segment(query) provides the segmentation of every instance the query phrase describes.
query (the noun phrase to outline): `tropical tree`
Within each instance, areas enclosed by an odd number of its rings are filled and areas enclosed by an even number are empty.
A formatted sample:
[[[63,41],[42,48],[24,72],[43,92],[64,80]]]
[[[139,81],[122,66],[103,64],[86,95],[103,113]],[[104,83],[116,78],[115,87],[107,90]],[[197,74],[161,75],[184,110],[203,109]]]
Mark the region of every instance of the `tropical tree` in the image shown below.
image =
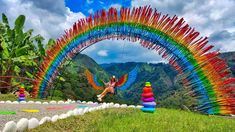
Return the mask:
[[[41,61],[45,55],[45,51],[44,44],[41,42],[45,39],[40,35],[33,36],[32,33],[33,33],[33,29],[29,29],[28,31],[24,32],[23,28],[24,28],[25,19],[25,15],[20,15],[15,21],[14,29],[10,27],[9,24],[8,20],[5,14],[2,14],[2,22],[0,22],[0,58],[0,63],[1,61],[0,68],[0,76],[1,74],[0,81],[0,92],[5,93],[12,89],[12,88],[20,82],[25,82],[26,79],[29,84],[30,78],[33,79],[35,74],[36,73]],[[48,43],[52,43],[54,42],[51,38]]]

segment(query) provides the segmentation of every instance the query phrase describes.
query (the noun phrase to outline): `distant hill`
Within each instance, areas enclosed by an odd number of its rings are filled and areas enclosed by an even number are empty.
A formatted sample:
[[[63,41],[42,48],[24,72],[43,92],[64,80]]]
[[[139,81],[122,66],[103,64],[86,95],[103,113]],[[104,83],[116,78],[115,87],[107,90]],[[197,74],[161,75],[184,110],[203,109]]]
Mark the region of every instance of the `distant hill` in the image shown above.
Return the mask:
[[[100,93],[102,91],[98,91],[94,90],[88,82],[86,78],[86,76],[84,72],[85,71],[85,67],[89,69],[91,72],[96,74],[100,77],[105,78],[103,79],[108,79],[109,76],[107,74],[93,59],[87,56],[82,54],[78,54],[78,55],[74,57],[72,61],[67,61],[64,65],[62,69],[60,71],[60,76],[64,78],[65,81],[61,81],[58,77],[55,81],[55,86],[54,86],[56,90],[54,96],[59,96],[63,98],[68,98],[78,100],[91,100],[96,101],[96,95]]]
[[[101,68],[102,67],[111,75],[115,75],[119,77],[130,71],[137,65],[139,66],[138,76],[135,82],[131,87],[124,91],[119,91],[118,98],[129,102],[134,103],[136,104],[140,102],[141,95],[144,84],[147,81],[151,82],[154,92],[154,94],[158,100],[170,96],[176,92],[174,91],[176,91],[182,88],[182,87],[177,80],[177,73],[170,65],[162,63],[154,64],[130,62],[126,63],[119,63],[101,64]]]
[[[235,77],[235,52],[226,52],[224,53],[223,53],[219,56],[222,58],[226,60],[228,64],[228,66],[229,66],[231,71],[232,71],[233,76]]]
[[[159,100],[163,100],[165,101],[168,99],[173,100],[172,96],[177,95],[185,95],[188,91],[189,90],[183,88],[183,87],[180,83],[177,78],[177,72],[168,64],[161,63],[157,64],[138,63],[134,62],[130,62],[126,63],[119,63],[101,64],[101,67],[106,70],[106,71],[112,75],[115,75],[119,77],[124,74],[128,72],[134,67],[137,65],[140,67],[138,75],[136,82],[127,90],[119,94],[120,98],[133,102],[138,103],[140,98],[140,94],[146,80],[151,82],[153,87],[154,87],[154,93]],[[233,76],[235,76],[235,52],[230,52],[226,53],[221,53],[220,57],[226,60],[232,72]],[[188,95],[187,98],[189,98]]]
[[[98,64],[91,58],[86,55],[79,54],[73,59],[72,63],[68,63],[65,69],[61,74],[65,79],[67,81],[63,82],[57,80],[58,85],[58,89],[62,89],[64,94],[66,94],[67,97],[84,100],[91,100],[96,101],[96,95],[101,92],[93,89],[88,83],[85,76],[84,71],[84,65],[93,73],[98,75],[102,79],[107,80],[112,75],[116,75],[118,78],[132,70],[137,64],[139,68],[138,76],[136,81],[131,87],[124,91],[119,91],[117,95],[111,96],[107,96],[104,101],[110,101],[122,103],[133,104],[140,104],[140,95],[146,81],[150,81],[154,90],[155,97],[157,98],[158,106],[178,108],[183,106],[190,107],[191,103],[196,101],[186,93],[190,92],[188,89],[184,89],[178,80],[177,72],[169,65],[164,63],[152,64],[135,62],[119,63],[102,64]],[[222,53],[220,56],[225,59],[228,63],[233,74],[235,77],[235,52],[230,52],[226,53]]]
[[[84,54],[78,54],[74,59],[73,57],[73,62],[72,60],[74,66],[77,66],[77,68],[76,72],[84,72],[84,65],[87,68],[93,73],[100,77],[102,77],[102,78],[107,80],[110,77],[106,74],[108,73],[98,64],[91,58]]]

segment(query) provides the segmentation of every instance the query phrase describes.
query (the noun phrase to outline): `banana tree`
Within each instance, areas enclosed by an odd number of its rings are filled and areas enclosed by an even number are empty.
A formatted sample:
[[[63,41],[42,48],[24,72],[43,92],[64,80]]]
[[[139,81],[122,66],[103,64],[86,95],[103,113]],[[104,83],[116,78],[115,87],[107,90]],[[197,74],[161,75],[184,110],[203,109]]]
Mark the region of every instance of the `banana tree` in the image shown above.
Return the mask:
[[[21,81],[25,79],[21,76],[28,76],[29,78],[33,78],[37,70],[37,68],[40,64],[40,62],[45,54],[45,50],[43,45],[42,42],[44,39],[41,35],[32,36],[33,30],[31,29],[25,32],[23,31],[25,20],[25,16],[21,15],[16,19],[14,28],[11,29],[9,25],[7,17],[3,13],[2,15],[2,22],[0,22],[0,46],[2,50],[1,51],[0,57],[1,61],[0,68],[1,79],[0,82],[0,90],[3,94],[4,93],[8,92],[18,81],[19,83],[19,77]]]

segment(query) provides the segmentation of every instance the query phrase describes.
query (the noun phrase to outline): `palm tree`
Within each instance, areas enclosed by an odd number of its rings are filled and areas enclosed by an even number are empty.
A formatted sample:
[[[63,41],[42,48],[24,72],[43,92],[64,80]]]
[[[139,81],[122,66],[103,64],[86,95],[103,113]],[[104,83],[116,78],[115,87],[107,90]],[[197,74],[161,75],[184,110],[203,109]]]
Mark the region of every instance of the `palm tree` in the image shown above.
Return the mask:
[[[44,46],[41,42],[45,39],[40,35],[32,36],[33,29],[30,29],[24,33],[24,29],[23,31],[25,20],[25,16],[21,15],[15,20],[15,24],[14,28],[11,29],[9,25],[8,20],[5,14],[2,14],[2,22],[0,22],[0,57],[0,63],[1,61],[0,68],[0,73],[1,77],[0,84],[0,92],[5,93],[6,93],[14,87],[14,85],[18,83],[20,77],[20,81],[22,81],[23,77],[24,76],[28,76],[30,78],[34,78],[34,76],[33,76],[37,71],[38,66],[39,66],[42,59],[45,54],[45,50]],[[54,41],[50,40],[50,44]]]

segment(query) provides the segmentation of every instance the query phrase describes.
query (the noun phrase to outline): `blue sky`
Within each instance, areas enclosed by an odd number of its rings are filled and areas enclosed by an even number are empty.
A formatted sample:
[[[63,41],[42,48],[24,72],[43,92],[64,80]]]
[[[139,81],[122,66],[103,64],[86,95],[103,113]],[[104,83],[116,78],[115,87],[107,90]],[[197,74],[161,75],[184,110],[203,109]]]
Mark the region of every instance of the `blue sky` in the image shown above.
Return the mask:
[[[99,10],[102,9],[109,9],[111,6],[114,7],[120,8],[121,6],[126,7],[130,7],[131,5],[131,0],[65,0],[65,6],[69,8],[73,12],[81,12],[87,16],[91,15],[89,14],[94,14],[94,12]]]
[[[98,43],[81,52],[95,59],[98,63],[123,62],[128,62],[132,61],[141,62],[146,62],[153,63],[164,62],[159,55],[158,55],[154,52],[144,48],[139,45],[139,43],[133,43],[128,41],[116,40],[105,40],[103,41]],[[98,10],[104,9],[108,10],[110,7],[114,7],[118,9],[122,7],[131,7],[131,0],[86,0],[82,1],[74,0],[65,0],[65,6],[69,8],[72,12],[81,12],[85,15],[88,16],[95,13],[95,11],[100,11]]]
[[[215,45],[215,50],[220,48],[220,52],[235,51],[235,0],[183,0],[110,0],[55,0],[0,0],[0,13],[6,13],[12,26],[14,21],[20,14],[24,14],[26,17],[25,29],[34,29],[34,34],[40,34],[47,40],[51,38],[55,39],[63,35],[65,29],[70,28],[74,22],[89,15],[89,14],[101,9],[107,9],[112,6],[113,7],[119,8],[123,6],[128,7],[134,7],[143,6],[147,4],[156,9],[164,14],[176,15],[185,19],[187,23],[201,33],[202,36],[208,36],[210,44]],[[105,40],[90,47],[83,52],[93,58],[99,63],[136,61],[149,62],[158,62],[163,61],[160,56],[153,52],[140,47],[137,43],[133,43],[126,41],[115,41]]]

